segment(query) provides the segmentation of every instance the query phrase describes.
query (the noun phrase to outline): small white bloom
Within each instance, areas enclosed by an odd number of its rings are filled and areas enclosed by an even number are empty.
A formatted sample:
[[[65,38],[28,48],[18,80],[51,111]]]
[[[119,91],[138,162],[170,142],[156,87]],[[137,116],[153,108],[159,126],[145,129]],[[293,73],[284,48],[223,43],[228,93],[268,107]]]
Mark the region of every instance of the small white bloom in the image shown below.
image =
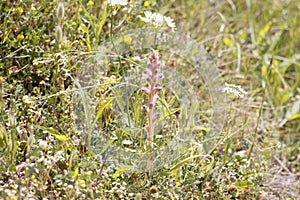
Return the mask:
[[[242,98],[248,93],[239,85],[229,84],[225,82],[225,86],[223,90],[226,93],[230,93],[235,95],[241,98]]]
[[[164,20],[164,16],[158,13],[153,13],[152,18],[152,22],[155,27],[161,27],[163,24]]]
[[[174,21],[172,18],[164,16],[164,18],[168,26],[174,31],[176,28],[176,24],[172,21]]]
[[[124,6],[128,4],[128,1],[126,0],[108,0],[108,4],[112,6],[119,5]]]
[[[173,32],[176,28],[176,24],[174,23],[172,18],[161,15],[163,14],[157,13],[153,13],[150,11],[145,11],[144,13],[145,17],[143,17],[139,15],[138,17],[143,21],[146,23],[149,23],[153,25],[157,28],[158,27],[162,27],[164,23],[164,21],[166,22],[167,26],[171,28]]]
[[[39,140],[39,147],[44,150],[48,147],[47,141],[43,140]]]
[[[22,99],[22,101],[26,104],[30,105],[34,103],[31,98],[27,95],[24,95]]]
[[[146,23],[147,23],[151,22],[152,18],[152,12],[150,11],[146,11],[144,12],[145,16],[146,17],[143,17],[139,15],[138,17],[143,21]]]

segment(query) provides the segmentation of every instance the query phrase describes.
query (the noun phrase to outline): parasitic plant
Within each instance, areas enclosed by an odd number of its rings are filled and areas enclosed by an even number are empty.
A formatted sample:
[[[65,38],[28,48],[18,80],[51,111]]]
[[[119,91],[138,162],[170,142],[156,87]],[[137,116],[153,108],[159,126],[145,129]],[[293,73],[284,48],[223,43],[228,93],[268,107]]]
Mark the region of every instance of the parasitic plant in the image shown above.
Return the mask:
[[[150,76],[147,79],[149,86],[148,88],[143,87],[141,90],[148,95],[148,105],[144,105],[143,108],[147,112],[148,122],[147,139],[147,143],[149,147],[153,148],[153,143],[154,129],[156,120],[160,117],[159,113],[154,114],[154,108],[155,104],[159,98],[160,97],[156,94],[163,89],[161,88],[163,87],[157,87],[156,85],[163,76],[162,74],[159,74],[160,61],[158,52],[154,50],[153,49],[149,57],[149,61],[147,70],[147,74]]]
[[[140,89],[148,95],[148,105],[143,105],[143,109],[146,110],[147,114],[148,122],[147,139],[147,143],[148,147],[153,148],[153,143],[154,129],[156,120],[160,117],[160,113],[154,113],[154,108],[156,103],[159,98],[160,97],[156,94],[163,89],[160,87],[156,86],[156,85],[163,76],[162,74],[159,74],[160,61],[158,52],[152,49],[152,52],[150,53],[148,66],[146,71],[147,71],[148,76],[147,81],[149,86],[148,88],[144,87]],[[152,168],[153,158],[153,154],[150,154],[147,162],[146,171],[147,169],[146,180],[150,173],[150,169]]]

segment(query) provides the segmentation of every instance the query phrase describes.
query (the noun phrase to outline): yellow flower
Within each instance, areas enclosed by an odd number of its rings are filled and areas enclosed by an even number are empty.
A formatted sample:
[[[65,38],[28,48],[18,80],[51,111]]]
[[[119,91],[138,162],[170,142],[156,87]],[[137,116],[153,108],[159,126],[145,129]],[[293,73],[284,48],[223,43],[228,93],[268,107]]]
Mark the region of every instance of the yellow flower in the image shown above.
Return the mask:
[[[128,45],[131,44],[132,38],[129,36],[125,36],[124,39],[124,43]]]
[[[93,6],[94,4],[95,3],[91,0],[89,0],[87,4],[90,6]]]
[[[17,9],[16,9],[19,14],[21,15],[24,11],[21,7],[17,7]]]
[[[145,1],[144,4],[145,7],[148,7],[149,5],[149,1]]]
[[[32,11],[35,11],[36,9],[33,5],[31,8]]]
[[[17,39],[18,41],[19,39],[19,41],[24,39],[24,35],[21,33],[22,34],[18,34]]]
[[[106,59],[105,58],[103,62],[105,66],[106,65],[108,64],[108,60]]]
[[[159,192],[158,188],[154,185],[152,186],[151,186],[149,191],[150,191],[151,194],[158,193]]]

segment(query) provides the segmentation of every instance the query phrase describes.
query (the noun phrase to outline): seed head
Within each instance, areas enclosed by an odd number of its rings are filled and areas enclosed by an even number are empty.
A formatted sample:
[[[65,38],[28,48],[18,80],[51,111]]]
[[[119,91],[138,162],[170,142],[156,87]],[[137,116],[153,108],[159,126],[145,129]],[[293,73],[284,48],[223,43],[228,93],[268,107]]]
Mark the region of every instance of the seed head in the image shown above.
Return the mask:
[[[63,29],[59,26],[57,26],[56,29],[55,34],[57,42],[61,42],[62,40],[63,35],[62,30]]]
[[[57,11],[56,15],[58,20],[61,21],[63,19],[64,15],[64,10],[65,12],[64,7],[64,3],[62,2],[61,1],[58,5]]]

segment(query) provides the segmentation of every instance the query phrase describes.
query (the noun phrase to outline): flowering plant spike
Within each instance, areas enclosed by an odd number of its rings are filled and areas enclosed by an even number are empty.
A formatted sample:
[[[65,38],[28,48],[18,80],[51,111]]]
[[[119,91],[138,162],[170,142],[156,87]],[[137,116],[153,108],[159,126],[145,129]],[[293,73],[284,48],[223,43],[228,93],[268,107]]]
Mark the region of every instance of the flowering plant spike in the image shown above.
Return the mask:
[[[162,90],[162,87],[157,87],[156,85],[163,76],[160,74],[158,72],[160,66],[159,55],[157,51],[153,50],[152,51],[149,57],[149,61],[147,69],[147,73],[149,76],[147,79],[148,85],[149,83],[149,88],[141,88],[141,91],[147,94],[148,96],[148,105],[144,105],[143,108],[147,113],[148,120],[147,141],[148,146],[153,147],[153,141],[154,129],[155,121],[160,117],[159,113],[154,114],[153,112],[155,104],[156,104],[157,100],[159,100],[159,95],[158,97],[157,93]]]

